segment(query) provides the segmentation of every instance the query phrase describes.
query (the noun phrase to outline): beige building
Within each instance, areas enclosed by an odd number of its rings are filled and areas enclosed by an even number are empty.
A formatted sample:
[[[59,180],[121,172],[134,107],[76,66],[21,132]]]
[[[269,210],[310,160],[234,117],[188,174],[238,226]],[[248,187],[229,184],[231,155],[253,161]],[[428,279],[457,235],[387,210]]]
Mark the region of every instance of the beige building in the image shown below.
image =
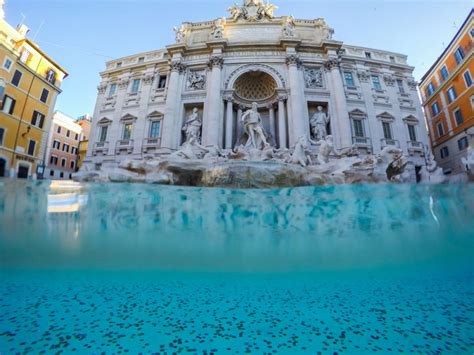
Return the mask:
[[[79,150],[79,145],[82,135],[82,129],[81,125],[77,124],[74,119],[60,112],[55,112],[53,116],[52,124],[48,142],[46,161],[47,163],[44,178],[49,179],[70,179],[72,175],[77,169],[77,161]]]

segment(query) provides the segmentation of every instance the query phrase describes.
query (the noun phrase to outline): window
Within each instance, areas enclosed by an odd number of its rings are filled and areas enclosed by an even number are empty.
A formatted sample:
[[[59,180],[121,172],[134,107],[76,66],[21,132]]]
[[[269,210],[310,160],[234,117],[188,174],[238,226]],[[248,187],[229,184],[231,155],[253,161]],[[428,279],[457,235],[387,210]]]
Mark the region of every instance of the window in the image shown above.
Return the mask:
[[[29,154],[27,155],[34,156],[35,152],[36,142],[37,141],[31,140],[29,141],[28,150],[27,152]]]
[[[151,124],[150,129],[149,138],[159,138],[160,136],[161,125],[161,121],[152,121]]]
[[[392,137],[392,133],[391,126],[389,122],[382,122],[384,137],[385,139],[389,139],[389,140],[393,139]]]
[[[454,114],[457,126],[461,125],[464,121],[462,113],[460,109],[456,109],[458,110],[454,111]]]
[[[46,79],[49,83],[54,84],[55,84],[56,80],[56,72],[54,70],[50,69],[46,74]]]
[[[395,57],[394,56],[390,56],[389,58],[392,63],[395,63]]]
[[[43,128],[45,117],[45,115],[34,110],[31,122],[32,125],[37,126],[40,128]]]
[[[417,141],[416,130],[416,126],[412,124],[408,124],[408,129],[410,140],[410,141],[415,142]]]
[[[131,123],[125,123],[124,126],[122,138],[124,140],[130,140],[132,131],[133,124]]]
[[[122,67],[122,62],[119,62],[116,64],[116,68],[118,68]]]
[[[166,83],[167,77],[165,76],[159,76],[158,85],[158,89],[164,89],[166,87]]]
[[[76,142],[79,138],[79,136],[76,132],[75,137]]]
[[[403,94],[405,93],[404,85],[403,84],[403,80],[399,79],[396,80],[398,88],[400,93]]]
[[[3,143],[5,133],[5,129],[0,127],[0,146],[4,144]]]
[[[20,71],[16,70],[12,78],[12,82],[11,80],[12,85],[19,87],[18,86],[21,80],[22,74]]]
[[[443,122],[439,122],[437,125],[438,133],[441,138],[445,133],[444,132],[444,127],[442,123]]]
[[[67,144],[63,144],[62,152],[63,151],[67,153],[69,153],[69,145]]]
[[[72,161],[70,163],[70,169],[74,169],[75,167],[75,163],[76,162]]]
[[[55,173],[54,170],[50,170],[50,176],[53,177],[54,177]]]
[[[115,95],[117,90],[117,85],[116,83],[109,85],[109,89],[108,96],[111,97]]]
[[[364,129],[363,124],[363,120],[361,119],[353,119],[354,132],[354,136],[362,138],[365,137]]]
[[[353,74],[350,72],[344,72],[344,76],[347,87],[355,87],[355,83],[354,81]]]
[[[474,39],[474,27],[473,27],[470,32],[471,37]]]
[[[64,178],[64,173],[62,172],[60,172],[60,178]]]
[[[440,154],[442,159],[443,159],[449,156],[449,151],[448,147],[442,147],[440,150]]]
[[[57,133],[60,134],[61,132],[61,128],[59,125],[57,128]]]
[[[53,144],[53,148],[56,149],[58,149],[59,151],[60,147],[60,142],[56,140],[54,140]]]
[[[448,98],[449,103],[452,103],[455,99],[456,101],[457,96],[456,92],[454,88],[455,87],[450,87],[452,88],[449,88],[447,92]]]
[[[66,134],[66,138],[67,136],[69,139],[70,135],[70,130],[67,130]]]
[[[469,71],[467,71],[463,74],[466,84],[466,85],[469,89],[469,87],[472,86],[472,82],[473,84],[472,78]]]
[[[61,162],[61,166],[63,167],[67,166],[66,165],[67,160],[64,158],[62,158]]]
[[[449,73],[446,66],[443,66],[441,70],[441,75],[444,82],[448,77],[449,75]]]
[[[430,96],[434,93],[435,89],[434,84],[431,82],[430,82],[427,87],[427,92],[428,96]]]
[[[139,59],[138,57],[138,63],[144,63],[145,58],[144,57],[140,57]]]
[[[132,82],[131,93],[134,94],[138,93],[140,86],[140,79],[134,79]]]
[[[461,151],[467,149],[469,145],[468,142],[468,138],[466,137],[464,137],[459,140],[458,141],[458,145],[459,151]]]
[[[16,100],[6,95],[5,96],[3,101],[2,110],[2,111],[11,115],[13,115],[16,102]]]
[[[23,50],[21,54],[20,59],[23,63],[27,63],[30,57],[30,52],[28,50],[24,49]]]
[[[107,126],[102,126],[104,127],[101,127],[100,131],[99,142],[103,143],[105,142],[107,138],[107,134],[108,128]]]
[[[462,47],[459,47],[454,54],[455,59],[458,65],[459,64],[463,61],[463,60],[465,56],[464,49],[463,51]]]
[[[380,78],[376,75],[372,75],[372,79],[373,87],[375,90],[380,91],[382,90],[382,87],[380,82]]]
[[[8,71],[10,71],[11,68],[13,63],[11,59],[7,58],[6,57],[3,64],[3,68]]]
[[[365,52],[365,56],[366,58],[371,59],[372,57],[370,52]]]
[[[46,89],[43,89],[41,95],[40,100],[41,102],[46,103],[48,99],[49,93],[50,92]]]
[[[58,157],[53,155],[52,155],[50,159],[50,165],[58,165]]]

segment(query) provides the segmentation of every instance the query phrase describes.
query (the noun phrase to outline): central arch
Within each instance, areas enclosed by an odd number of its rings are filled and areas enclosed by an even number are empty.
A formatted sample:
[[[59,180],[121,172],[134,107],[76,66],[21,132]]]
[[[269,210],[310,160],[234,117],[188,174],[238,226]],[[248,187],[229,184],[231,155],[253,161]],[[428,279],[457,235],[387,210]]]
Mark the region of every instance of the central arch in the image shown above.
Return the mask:
[[[252,102],[263,103],[270,101],[274,101],[277,94],[277,84],[271,75],[261,71],[251,71],[245,73],[238,77],[234,84],[234,94],[237,100],[247,104]]]

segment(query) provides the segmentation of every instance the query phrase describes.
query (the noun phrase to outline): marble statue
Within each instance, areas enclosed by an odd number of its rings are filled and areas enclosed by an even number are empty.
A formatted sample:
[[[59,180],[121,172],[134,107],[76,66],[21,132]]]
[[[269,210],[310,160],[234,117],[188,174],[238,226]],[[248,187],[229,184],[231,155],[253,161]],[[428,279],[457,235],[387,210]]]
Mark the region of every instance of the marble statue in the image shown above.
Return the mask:
[[[462,158],[461,161],[462,161],[465,172],[471,177],[474,177],[474,148],[470,146],[469,147],[467,151],[467,155],[466,158]]]
[[[191,115],[189,116],[184,125],[182,129],[184,132],[186,137],[185,142],[189,142],[192,140],[198,142],[200,141],[202,122],[201,117],[200,117],[198,108],[194,108]]]
[[[224,36],[224,32],[226,21],[226,19],[224,18],[220,18],[215,21],[214,26],[212,30],[210,35],[211,39],[222,39]]]
[[[187,87],[188,89],[197,90],[201,90],[205,89],[206,79],[206,75],[203,73],[198,72],[194,71],[191,71],[188,77],[187,83]]]
[[[260,14],[261,12],[261,16],[266,17],[272,19],[274,16],[274,11],[278,9],[278,7],[274,5],[269,3],[265,4],[264,5],[262,1],[261,9]]]
[[[330,154],[338,155],[334,147],[333,137],[331,135],[327,135],[324,139],[319,142],[320,144],[319,150],[317,158],[317,162],[322,165],[328,163]]]
[[[175,39],[177,44],[180,44],[185,42],[186,33],[187,29],[185,25],[183,24],[178,28],[179,27],[174,27],[173,29],[175,33]]]
[[[278,7],[270,3],[264,3],[263,0],[246,0],[242,6],[235,4],[228,9],[232,19],[235,21],[242,19],[249,21],[255,21],[265,19],[270,19],[274,18],[274,12]]]
[[[254,102],[251,109],[247,110],[242,116],[241,120],[244,126],[244,130],[248,137],[247,143],[244,145],[247,147],[251,147],[257,149],[261,149],[261,145],[263,142],[263,147],[268,148],[269,144],[266,139],[264,129],[262,123],[261,116],[258,112],[258,104]]]
[[[295,33],[294,18],[291,16],[290,16],[285,19],[285,20],[282,31],[283,37],[295,37]]]
[[[331,118],[323,111],[323,106],[318,106],[317,111],[312,117],[310,121],[311,128],[311,132],[313,137],[316,141],[324,140],[328,134],[327,130],[327,126]]]
[[[308,166],[313,164],[310,153],[308,150],[308,144],[311,140],[304,136],[301,136],[297,141],[293,153],[288,161],[289,163],[294,164],[298,164],[304,167]]]
[[[428,146],[425,146],[425,153],[426,165],[422,167],[421,172],[420,170],[421,182],[424,183],[439,184],[447,181],[447,177],[444,173],[442,168],[438,167],[437,163],[432,152]]]

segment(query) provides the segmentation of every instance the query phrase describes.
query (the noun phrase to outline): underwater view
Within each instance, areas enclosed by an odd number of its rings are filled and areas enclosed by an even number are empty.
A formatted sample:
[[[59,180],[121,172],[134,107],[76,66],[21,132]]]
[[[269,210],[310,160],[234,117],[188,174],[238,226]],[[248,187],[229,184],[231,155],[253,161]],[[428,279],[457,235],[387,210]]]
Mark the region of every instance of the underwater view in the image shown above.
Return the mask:
[[[285,354],[314,353],[437,353],[472,354],[474,350],[474,185],[362,185],[315,187],[272,190],[242,190],[172,187],[135,184],[81,184],[70,182],[37,182],[2,179],[0,183],[0,353],[202,353],[280,353]]]

